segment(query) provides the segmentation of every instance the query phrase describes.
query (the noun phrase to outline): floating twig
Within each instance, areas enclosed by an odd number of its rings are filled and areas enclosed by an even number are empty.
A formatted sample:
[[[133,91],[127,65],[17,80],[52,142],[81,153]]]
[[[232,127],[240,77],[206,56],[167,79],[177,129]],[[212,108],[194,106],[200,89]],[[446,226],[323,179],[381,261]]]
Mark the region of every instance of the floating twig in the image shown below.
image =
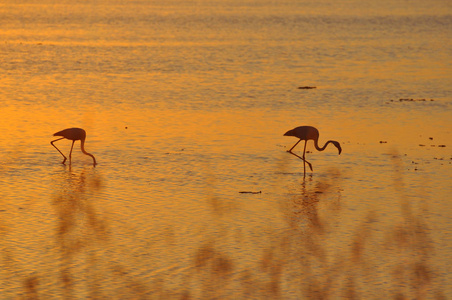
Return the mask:
[[[414,98],[402,98],[398,99],[399,102],[419,102],[432,101],[436,101],[433,99],[417,98],[418,99]],[[393,102],[398,101],[396,100],[391,99],[390,102]]]

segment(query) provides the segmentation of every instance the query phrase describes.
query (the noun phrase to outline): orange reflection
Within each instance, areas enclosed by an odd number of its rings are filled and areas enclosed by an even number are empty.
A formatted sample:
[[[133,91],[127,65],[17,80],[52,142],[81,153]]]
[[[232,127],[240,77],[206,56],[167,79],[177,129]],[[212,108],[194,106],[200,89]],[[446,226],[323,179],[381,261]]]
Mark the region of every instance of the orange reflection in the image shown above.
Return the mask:
[[[386,296],[398,295],[413,298],[442,294],[441,277],[436,270],[441,258],[432,251],[447,254],[440,241],[441,234],[432,230],[427,217],[432,210],[437,216],[448,209],[446,182],[425,183],[439,177],[428,170],[448,175],[446,161],[434,160],[432,156],[447,158],[449,132],[434,130],[446,124],[445,116],[421,125],[410,119],[398,127],[385,121],[359,126],[361,115],[357,112],[346,117],[338,114],[331,123],[314,114],[303,122],[296,117],[274,117],[273,112],[259,111],[240,113],[233,111],[210,112],[136,108],[125,105],[110,110],[81,106],[79,111],[62,111],[42,105],[36,105],[31,113],[26,107],[7,106],[3,112],[1,146],[4,150],[0,167],[3,182],[0,213],[1,254],[7,268],[0,273],[10,296],[19,290],[32,297],[50,292],[70,298],[80,294],[96,298],[114,295],[144,297],[155,295],[164,297],[279,298],[291,295],[302,297],[378,297],[382,286],[388,287]],[[315,168],[303,181],[302,162],[285,152],[295,141],[283,136],[284,132],[305,122],[319,128],[321,145],[330,139],[340,140],[343,150],[339,157],[334,147],[319,154],[311,142],[307,146],[308,155]],[[75,150],[72,165],[62,166],[60,154],[50,145],[54,131],[73,126],[86,128],[90,152],[94,153],[99,165],[92,169],[92,159]],[[406,160],[414,157],[420,161],[418,167],[423,173],[407,169]],[[447,147],[421,147],[417,144],[424,140],[436,145],[445,143]],[[70,149],[70,141],[60,148],[67,153]],[[33,251],[16,247],[19,241]],[[243,191],[262,191],[257,194],[239,194]],[[422,206],[422,201],[429,202],[429,209]],[[440,224],[447,224],[448,219],[440,219]],[[420,131],[422,136],[406,132]]]

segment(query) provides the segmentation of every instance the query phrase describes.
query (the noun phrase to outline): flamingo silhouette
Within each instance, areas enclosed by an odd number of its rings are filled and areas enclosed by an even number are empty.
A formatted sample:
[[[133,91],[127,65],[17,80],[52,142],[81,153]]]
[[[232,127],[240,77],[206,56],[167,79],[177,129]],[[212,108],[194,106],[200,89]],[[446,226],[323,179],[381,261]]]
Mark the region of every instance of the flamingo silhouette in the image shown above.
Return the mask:
[[[67,128],[52,135],[55,136],[62,136],[62,137],[55,140],[51,141],[52,146],[54,146],[60,153],[64,158],[64,159],[62,163],[63,165],[67,159],[65,155],[54,145],[54,142],[65,138],[71,140],[72,140],[72,144],[69,156],[69,160],[71,163],[71,157],[72,151],[75,141],[80,140],[81,142],[81,151],[85,154],[92,157],[93,159],[93,164],[95,167],[96,163],[95,157],[91,154],[85,151],[84,146],[85,141],[86,137],[86,132],[84,129],[78,128]]]
[[[313,171],[312,166],[305,158],[306,146],[308,140],[313,140],[315,148],[319,151],[323,151],[330,142],[339,150],[339,154],[341,154],[342,149],[339,142],[331,140],[327,141],[321,149],[318,145],[319,131],[315,127],[309,126],[300,126],[286,132],[283,136],[294,136],[300,139],[300,140],[296,142],[294,146],[287,151],[297,157],[303,160],[304,164],[304,176],[306,173],[306,168],[305,166],[307,162],[312,172]],[[302,157],[292,152],[292,151],[298,144],[298,143],[304,139],[305,143]]]

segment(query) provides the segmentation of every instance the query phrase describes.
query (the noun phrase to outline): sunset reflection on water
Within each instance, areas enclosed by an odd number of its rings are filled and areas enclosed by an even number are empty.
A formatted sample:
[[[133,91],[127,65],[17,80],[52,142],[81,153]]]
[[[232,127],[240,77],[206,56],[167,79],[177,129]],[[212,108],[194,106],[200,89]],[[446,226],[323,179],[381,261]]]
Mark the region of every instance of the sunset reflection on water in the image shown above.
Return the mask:
[[[10,280],[6,287],[8,293],[23,293],[29,298],[38,295],[69,298],[136,297],[248,298],[283,297],[289,293],[310,297],[355,296],[376,298],[384,285],[387,295],[405,295],[416,298],[442,294],[440,263],[433,251],[437,234],[429,224],[432,214],[438,214],[448,189],[416,186],[407,158],[421,150],[438,157],[444,148],[431,147],[427,150],[402,138],[396,142],[406,145],[407,154],[393,150],[393,135],[382,135],[389,145],[379,143],[380,136],[366,137],[346,126],[347,133],[333,128],[321,130],[320,144],[331,138],[343,140],[343,152],[339,157],[335,148],[317,152],[309,143],[307,156],[314,168],[303,181],[302,162],[285,152],[297,140],[284,136],[283,124],[273,124],[265,111],[262,118],[238,115],[225,113],[216,115],[159,113],[153,118],[142,110],[132,111],[119,123],[110,116],[121,115],[111,111],[99,112],[85,127],[83,114],[68,115],[87,129],[86,149],[98,157],[98,165],[93,168],[91,159],[80,152],[79,141],[74,145],[72,164],[61,165],[61,155],[49,144],[54,132],[69,125],[45,126],[57,111],[40,107],[41,114],[33,114],[36,127],[12,126],[7,133],[23,137],[17,143],[1,145],[11,153],[2,163],[2,229],[4,266],[1,280]],[[425,178],[433,176],[428,169],[434,164],[439,172],[444,168],[439,160],[425,160],[421,154],[419,169]],[[10,113],[10,125],[25,122],[21,114]],[[71,141],[61,140],[61,150],[69,152]],[[346,135],[351,141],[362,136],[361,143],[347,142]],[[239,191],[262,192],[258,194],[240,194]],[[439,201],[431,201],[433,193]]]
[[[0,3],[0,15],[7,23],[1,30],[0,133],[0,299],[355,299],[448,299],[452,294],[449,268],[451,221],[451,102],[447,69],[451,60],[447,41],[451,20],[443,2],[412,2],[410,7],[391,1],[306,2],[204,1],[152,1],[82,3],[46,0],[39,3]],[[341,142],[341,154],[331,145],[319,153],[309,140],[305,157],[314,167],[303,174],[303,162],[287,152],[298,140],[283,133],[301,125],[315,126],[320,132],[319,145],[331,140]],[[80,141],[75,142],[71,161],[61,165],[62,155],[50,144],[56,131],[74,127],[86,129],[86,151],[94,155],[98,165],[80,151]],[[63,138],[57,146],[67,157],[72,142]],[[302,143],[293,150],[300,156],[304,152]]]

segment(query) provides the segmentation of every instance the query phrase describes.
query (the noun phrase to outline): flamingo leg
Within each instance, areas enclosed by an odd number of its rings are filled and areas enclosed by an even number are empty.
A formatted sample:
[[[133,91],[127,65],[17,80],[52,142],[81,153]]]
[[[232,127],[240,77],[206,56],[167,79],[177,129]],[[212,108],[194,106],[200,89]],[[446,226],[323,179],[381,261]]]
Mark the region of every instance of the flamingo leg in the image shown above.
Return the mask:
[[[303,155],[303,159],[309,166],[311,171],[313,171],[313,169],[311,163],[310,163],[305,159],[305,155],[306,149],[307,140],[306,139],[305,143]]]
[[[305,154],[306,150],[307,140],[305,140],[305,143],[303,153],[304,170],[304,176],[306,173],[306,165]]]
[[[311,170],[312,171],[313,171],[311,163],[310,163],[306,160],[305,159],[305,155],[306,145],[307,141],[305,141],[305,146],[303,154],[303,157],[301,157],[298,155],[292,152],[292,149],[295,148],[296,144],[297,146],[298,144],[301,140],[301,138],[291,149],[286,152],[288,152],[304,161],[304,164],[306,163],[308,164]],[[305,169],[305,165],[304,165],[304,169]],[[305,174],[305,171],[304,172]]]
[[[290,152],[291,154],[297,157],[306,162],[309,166],[311,170],[312,171],[313,171],[311,163],[310,163],[304,159],[300,156],[292,152]]]
[[[301,139],[297,141],[294,145],[295,146],[293,146],[286,152],[292,153],[292,151],[298,144],[301,140]]]
[[[63,165],[67,159],[65,155],[54,145],[54,141],[55,142],[59,140],[64,139],[64,137],[57,139],[53,141],[51,141],[52,147],[53,145],[64,158],[64,159],[62,163]]]
[[[306,147],[307,141],[306,139],[305,143],[303,155],[303,160],[307,163],[308,163],[309,166],[311,171],[313,171],[312,166],[305,158]]]
[[[73,148],[75,141],[74,139],[72,142],[70,153],[69,156],[69,160],[71,164],[71,156]]]

